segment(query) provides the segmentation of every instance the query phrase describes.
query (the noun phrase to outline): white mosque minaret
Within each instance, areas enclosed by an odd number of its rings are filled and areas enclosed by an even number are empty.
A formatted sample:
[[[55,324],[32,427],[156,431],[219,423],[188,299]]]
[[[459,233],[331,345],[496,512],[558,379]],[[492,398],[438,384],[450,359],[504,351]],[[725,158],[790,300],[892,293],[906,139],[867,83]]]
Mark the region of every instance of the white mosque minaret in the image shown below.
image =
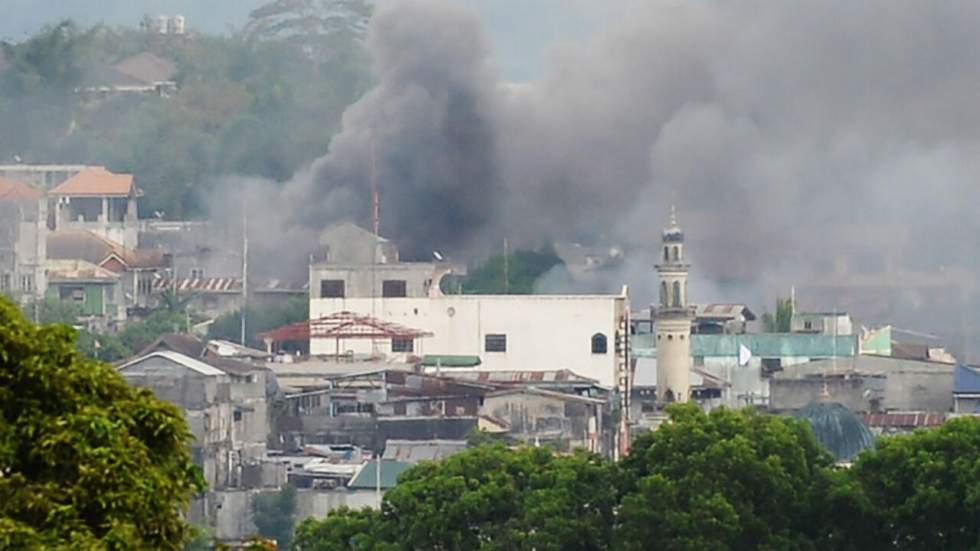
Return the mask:
[[[677,221],[675,209],[671,206],[669,225],[663,230],[661,261],[656,267],[659,280],[659,303],[655,308],[656,345],[657,357],[657,400],[662,406],[674,402],[684,402],[690,400],[690,380],[691,358],[690,339],[694,308],[688,305],[687,292],[689,265],[685,260],[684,235]]]

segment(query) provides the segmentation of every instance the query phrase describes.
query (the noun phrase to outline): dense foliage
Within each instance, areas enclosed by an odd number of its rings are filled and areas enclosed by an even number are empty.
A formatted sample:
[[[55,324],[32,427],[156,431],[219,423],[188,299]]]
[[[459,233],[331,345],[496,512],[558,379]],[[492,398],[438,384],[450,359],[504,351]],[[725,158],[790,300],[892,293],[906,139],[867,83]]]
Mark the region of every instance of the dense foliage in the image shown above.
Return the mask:
[[[289,324],[309,319],[309,300],[304,297],[291,300],[284,304],[274,304],[259,306],[248,306],[246,312],[246,345],[265,350],[265,346],[258,334]],[[241,337],[241,310],[219,316],[208,328],[207,339],[220,339],[238,342]]]
[[[288,549],[292,540],[295,521],[294,516],[297,504],[296,487],[288,485],[278,492],[258,495],[254,502],[254,513],[253,518],[260,535],[273,541],[282,549]]]
[[[706,414],[694,405],[672,405],[669,421],[655,432],[637,439],[629,457],[615,464],[587,455],[557,456],[541,448],[509,450],[498,444],[475,447],[436,464],[422,464],[405,472],[384,499],[381,511],[341,509],[322,520],[305,520],[298,526],[292,548],[298,551],[456,549],[664,549],[668,550],[843,549],[977,549],[980,538],[980,418],[955,419],[936,430],[883,439],[879,446],[862,454],[851,469],[835,467],[829,454],[819,446],[806,423],[790,418],[722,409]]]
[[[763,330],[768,333],[787,333],[791,331],[791,327],[793,314],[793,303],[791,298],[777,298],[775,315],[769,312],[765,312],[762,317]]]
[[[532,294],[535,290],[535,282],[544,274],[557,265],[562,264],[561,260],[549,246],[538,251],[520,250],[504,255],[494,255],[455,286],[451,282],[444,291],[449,293],[480,294]]]
[[[203,488],[202,479],[186,447],[191,436],[179,408],[156,399],[149,390],[131,388],[110,365],[84,359],[75,348],[75,330],[63,325],[35,326],[9,301],[0,297],[0,549],[180,549],[190,531],[181,513],[192,495]]]
[[[68,163],[101,164],[116,172],[132,172],[146,195],[140,202],[141,215],[178,219],[204,215],[204,200],[219,175],[236,174],[285,180],[298,168],[324,154],[346,106],[356,100],[370,84],[368,65],[360,39],[370,11],[362,1],[348,0],[329,8],[330,25],[314,28],[297,25],[310,15],[296,2],[271,2],[266,10],[257,10],[247,28],[222,37],[193,33],[185,37],[168,37],[138,29],[98,26],[84,30],[69,21],[50,26],[23,42],[0,44],[0,160],[45,164]],[[84,93],[85,88],[110,83],[114,63],[144,51],[176,63],[178,91],[170,98],[149,94],[120,94],[103,97]]]

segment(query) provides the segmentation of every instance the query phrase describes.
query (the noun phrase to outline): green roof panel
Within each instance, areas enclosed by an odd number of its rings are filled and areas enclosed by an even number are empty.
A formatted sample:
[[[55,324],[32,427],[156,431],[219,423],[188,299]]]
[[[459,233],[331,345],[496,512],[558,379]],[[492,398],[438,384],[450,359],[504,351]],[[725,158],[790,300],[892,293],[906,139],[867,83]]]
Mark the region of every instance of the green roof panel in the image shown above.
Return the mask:
[[[389,489],[395,486],[399,475],[413,466],[413,464],[399,461],[383,460],[381,463],[381,479],[380,483],[382,489]],[[365,464],[363,468],[349,481],[347,487],[351,489],[376,489],[377,485],[377,461],[372,461]]]
[[[479,356],[459,355],[425,355],[422,360],[422,365],[428,367],[475,367],[481,365],[481,360]]]

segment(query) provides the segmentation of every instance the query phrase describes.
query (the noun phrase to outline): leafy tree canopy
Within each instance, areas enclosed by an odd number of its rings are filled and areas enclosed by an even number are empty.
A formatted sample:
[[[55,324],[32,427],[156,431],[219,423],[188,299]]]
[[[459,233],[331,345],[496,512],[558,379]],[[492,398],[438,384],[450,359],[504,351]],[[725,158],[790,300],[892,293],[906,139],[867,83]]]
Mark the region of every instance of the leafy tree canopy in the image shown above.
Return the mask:
[[[462,282],[462,294],[534,294],[536,281],[549,270],[562,262],[551,247],[545,247],[538,251],[519,250],[509,254],[492,256],[481,266],[476,269]],[[446,289],[447,292],[454,292],[454,289]]]
[[[617,535],[618,547],[622,549],[646,549],[653,547],[672,549],[799,549],[811,546],[815,536],[814,518],[817,497],[827,488],[832,459],[815,439],[809,426],[791,418],[759,414],[750,409],[735,411],[719,409],[707,414],[694,404],[678,404],[670,407],[670,421],[636,442],[623,466],[635,482],[634,489],[624,496],[620,513],[621,523]]]
[[[203,481],[186,447],[191,437],[181,412],[175,406],[156,399],[149,390],[131,388],[111,366],[83,358],[76,349],[74,330],[63,325],[35,326],[8,300],[0,298],[0,549],[180,549],[190,531],[181,514],[193,494],[203,489]]]

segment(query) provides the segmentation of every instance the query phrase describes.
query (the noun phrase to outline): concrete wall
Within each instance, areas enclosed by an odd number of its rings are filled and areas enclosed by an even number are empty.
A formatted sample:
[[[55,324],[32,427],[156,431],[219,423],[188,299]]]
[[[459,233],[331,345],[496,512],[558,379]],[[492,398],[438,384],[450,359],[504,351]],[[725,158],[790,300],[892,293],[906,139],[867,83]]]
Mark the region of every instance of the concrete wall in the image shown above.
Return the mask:
[[[941,412],[950,411],[953,406],[952,390],[954,365],[942,363],[878,356],[861,355],[848,358],[840,358],[835,362],[828,360],[821,360],[793,366],[777,376],[779,378],[792,378],[829,373],[854,373],[864,376],[885,376],[886,383],[878,397],[880,409],[887,411],[930,411]],[[866,398],[864,407],[857,410],[868,410]]]
[[[46,254],[47,217],[45,200],[29,201],[0,201],[0,292],[5,292],[13,296],[24,296],[43,297],[47,287],[45,266]]]
[[[572,401],[529,393],[510,393],[497,396],[486,396],[480,413],[505,420],[511,425],[510,436],[527,442],[557,440],[567,442],[569,450],[578,447],[590,449],[595,446],[590,442],[590,428],[595,431],[599,430],[601,421],[595,411],[596,406],[576,401]]]
[[[321,298],[321,282],[325,280],[341,280],[345,282],[345,296],[351,298],[369,298],[373,296],[381,297],[385,279],[406,281],[406,297],[428,297],[436,268],[430,263],[396,263],[398,264],[353,265],[318,264],[311,267],[311,282],[310,297]]]
[[[415,354],[478,355],[482,361],[481,370],[547,370],[568,369],[582,376],[598,380],[602,385],[614,386],[616,382],[615,334],[619,320],[629,308],[626,296],[605,295],[453,295],[428,298],[381,298],[311,299],[310,316],[314,319],[344,310],[368,314],[383,320],[434,333],[432,337],[422,338],[416,344]],[[505,334],[507,339],[507,352],[488,352],[483,348],[487,334]],[[372,353],[372,341],[363,339],[342,341],[341,352]],[[335,340],[314,338],[311,342],[311,354],[329,355],[335,352]],[[591,354],[591,338],[596,332],[607,336],[607,354]],[[379,351],[390,352],[390,342],[378,341]]]
[[[825,388],[829,393],[831,401],[840,403],[855,411],[869,411],[871,405],[867,396],[875,393],[886,384],[884,376],[855,376],[850,378],[836,377],[826,379],[815,377],[792,379],[773,379],[770,384],[771,391],[770,410],[780,412],[795,411],[812,402],[820,401]]]

